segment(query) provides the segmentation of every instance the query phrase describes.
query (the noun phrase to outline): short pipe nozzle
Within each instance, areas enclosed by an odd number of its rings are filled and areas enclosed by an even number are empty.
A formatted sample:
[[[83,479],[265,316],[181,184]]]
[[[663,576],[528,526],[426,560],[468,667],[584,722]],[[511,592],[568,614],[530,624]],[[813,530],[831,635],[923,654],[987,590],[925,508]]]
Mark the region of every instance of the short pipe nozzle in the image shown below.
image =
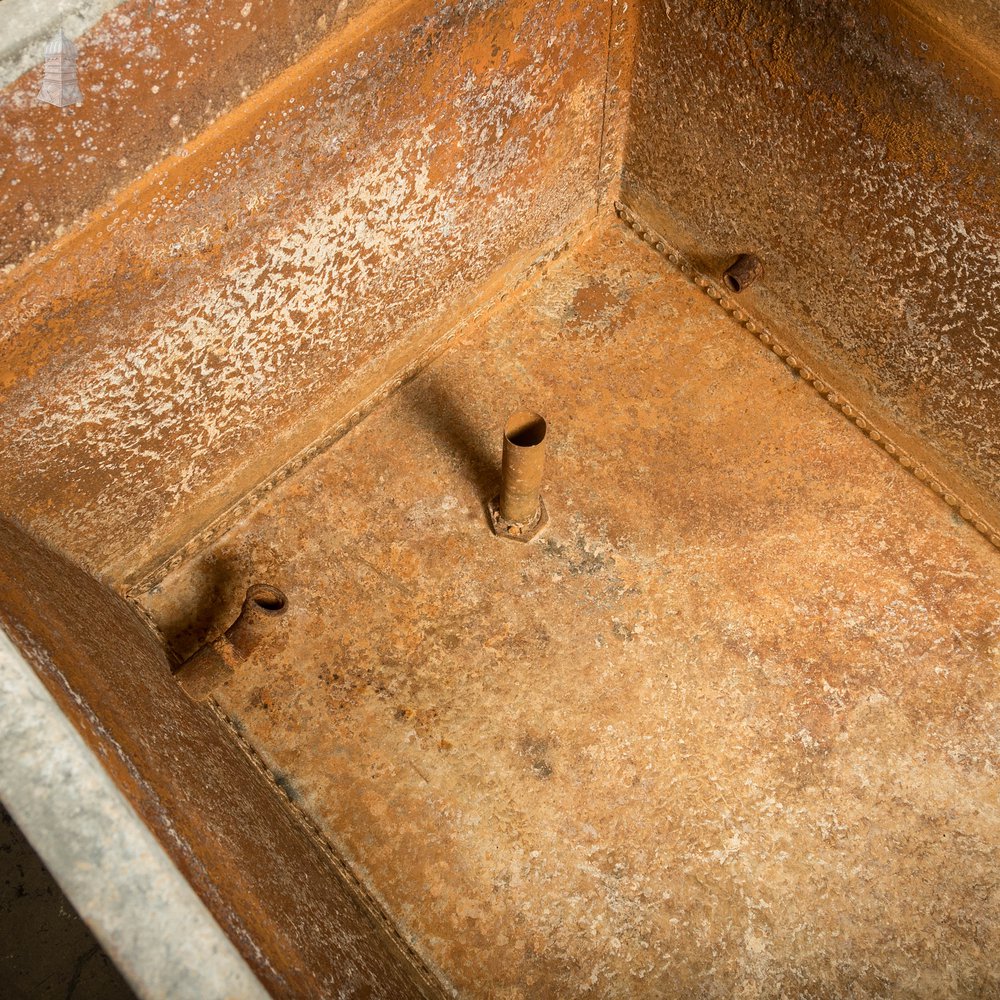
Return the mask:
[[[739,293],[748,287],[762,276],[764,268],[763,262],[755,254],[741,254],[726,270],[723,275],[723,282],[732,293]]]
[[[547,423],[540,414],[527,410],[519,410],[510,415],[504,429],[502,464],[502,481],[499,505],[501,515],[506,521],[527,526],[533,525],[540,514],[540,494],[544,468]]]
[[[248,588],[239,617],[226,632],[224,638],[230,642],[242,656],[247,657],[259,642],[266,630],[265,622],[269,619],[283,615],[287,607],[287,600],[283,592],[277,588],[266,584],[255,584]]]
[[[287,608],[287,598],[278,588],[264,584],[256,584],[248,588],[240,613],[236,620],[223,634],[197,651],[177,669],[175,677],[191,697],[198,701],[207,699],[212,691],[232,675],[235,666],[248,657],[266,633],[266,620],[282,615]]]

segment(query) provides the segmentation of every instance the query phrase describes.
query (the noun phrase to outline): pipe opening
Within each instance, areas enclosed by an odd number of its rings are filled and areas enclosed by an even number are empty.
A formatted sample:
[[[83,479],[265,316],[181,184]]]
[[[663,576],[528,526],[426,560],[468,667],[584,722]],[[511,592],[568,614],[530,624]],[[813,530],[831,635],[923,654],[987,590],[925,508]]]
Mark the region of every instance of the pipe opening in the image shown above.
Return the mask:
[[[734,294],[738,294],[763,275],[764,266],[761,260],[753,254],[741,254],[725,271],[722,279],[727,288]]]
[[[524,448],[535,447],[543,442],[546,434],[547,427],[546,422],[542,416],[532,411],[520,410],[511,415],[508,420],[504,432],[506,440],[514,446]]]
[[[287,600],[283,592],[274,587],[267,585],[254,585],[247,591],[247,599],[252,602],[263,611],[270,614],[278,614],[284,611],[287,604]]]

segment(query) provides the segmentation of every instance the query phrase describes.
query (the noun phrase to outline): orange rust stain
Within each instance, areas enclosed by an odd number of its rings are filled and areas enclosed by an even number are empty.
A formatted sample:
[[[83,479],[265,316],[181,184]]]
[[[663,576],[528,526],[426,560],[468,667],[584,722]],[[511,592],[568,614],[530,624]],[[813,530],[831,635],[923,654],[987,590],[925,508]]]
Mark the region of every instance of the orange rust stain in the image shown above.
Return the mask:
[[[879,983],[908,983],[920,993],[992,991],[1000,911],[982,887],[997,881],[995,791],[1000,571],[992,549],[741,329],[625,229],[613,225],[552,266],[524,296],[482,324],[211,547],[142,598],[181,653],[238,606],[248,582],[268,579],[289,594],[289,611],[260,657],[216,695],[429,958],[467,996],[677,997],[793,993],[795,981],[828,998],[880,995]],[[517,546],[493,538],[482,505],[496,491],[502,418],[515,405],[531,404],[549,420],[548,532],[533,546]],[[575,312],[608,332],[591,341],[565,336]],[[968,945],[968,900],[976,899],[981,944]]]
[[[620,326],[629,322],[634,316],[634,308],[629,304],[629,292],[612,288],[598,277],[593,282],[582,287],[578,290],[564,317],[563,336],[572,339],[603,341],[614,336]]]
[[[498,271],[526,266],[592,211],[596,196],[609,3],[564,4],[536,0],[492,10],[469,3],[445,7],[425,2],[380,9],[380,18],[340,33],[132,187],[94,226],[63,240],[7,285],[0,300],[0,320],[8,331],[4,408],[11,428],[0,463],[17,461],[20,473],[1,490],[0,501],[83,559],[119,577],[173,548],[323,431],[334,395],[357,401],[403,366],[411,353],[448,329]],[[52,518],[52,505],[74,514]],[[89,413],[85,434],[78,410]],[[559,35],[559,48],[541,44]]]

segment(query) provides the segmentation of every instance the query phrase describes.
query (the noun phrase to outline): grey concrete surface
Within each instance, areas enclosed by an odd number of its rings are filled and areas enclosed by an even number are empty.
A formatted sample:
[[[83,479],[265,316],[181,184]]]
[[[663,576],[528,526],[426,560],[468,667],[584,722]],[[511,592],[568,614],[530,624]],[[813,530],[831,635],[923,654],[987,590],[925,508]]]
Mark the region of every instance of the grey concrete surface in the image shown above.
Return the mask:
[[[0,632],[0,799],[138,996],[150,1000],[263,1000],[269,995],[103,768],[5,633]]]
[[[0,996],[10,1000],[134,1000],[135,995],[75,910],[6,810],[0,807]]]

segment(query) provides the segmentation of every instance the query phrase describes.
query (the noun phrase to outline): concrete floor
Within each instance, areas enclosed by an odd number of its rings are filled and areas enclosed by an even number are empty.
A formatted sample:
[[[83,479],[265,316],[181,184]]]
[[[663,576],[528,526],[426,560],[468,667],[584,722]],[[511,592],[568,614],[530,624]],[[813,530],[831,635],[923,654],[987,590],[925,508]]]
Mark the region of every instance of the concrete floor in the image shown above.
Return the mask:
[[[142,598],[181,656],[233,619],[249,582],[272,582],[286,591],[290,607],[254,660],[216,692],[217,701],[423,953],[468,998],[952,997],[1000,995],[1000,804],[997,797],[1000,562],[991,546],[617,222],[562,258],[523,296],[468,330],[458,343],[217,542]],[[501,427],[508,412],[526,404],[549,418],[548,533],[529,547],[493,538],[482,507],[497,487]]]
[[[78,915],[7,812],[0,806],[0,996],[7,1000],[133,1000],[134,994]]]

